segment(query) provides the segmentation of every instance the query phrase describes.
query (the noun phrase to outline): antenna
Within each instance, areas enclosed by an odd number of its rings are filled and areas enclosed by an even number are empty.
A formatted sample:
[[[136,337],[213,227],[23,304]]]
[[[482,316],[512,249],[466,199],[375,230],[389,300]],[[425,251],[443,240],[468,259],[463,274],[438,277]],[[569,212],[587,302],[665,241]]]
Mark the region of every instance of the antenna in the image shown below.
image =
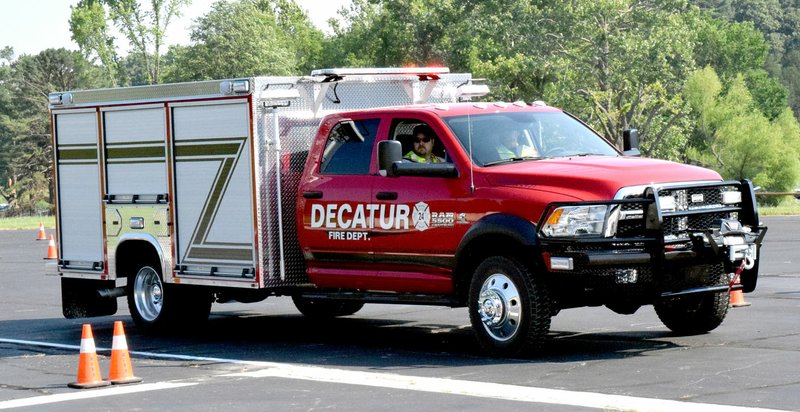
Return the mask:
[[[468,126],[468,140],[469,144],[470,172],[470,191],[473,195],[475,191],[474,178],[474,160],[472,146],[472,128],[471,117],[472,105],[470,105],[467,112]]]

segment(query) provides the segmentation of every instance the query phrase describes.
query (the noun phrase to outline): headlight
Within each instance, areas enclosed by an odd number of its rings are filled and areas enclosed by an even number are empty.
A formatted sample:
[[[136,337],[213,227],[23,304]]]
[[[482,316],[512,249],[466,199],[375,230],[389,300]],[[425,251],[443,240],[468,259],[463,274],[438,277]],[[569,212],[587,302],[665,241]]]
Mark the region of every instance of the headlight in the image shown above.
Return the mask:
[[[565,206],[559,207],[551,212],[541,230],[544,235],[550,237],[560,237],[597,236],[604,235],[604,228],[609,205],[585,205],[583,206]]]

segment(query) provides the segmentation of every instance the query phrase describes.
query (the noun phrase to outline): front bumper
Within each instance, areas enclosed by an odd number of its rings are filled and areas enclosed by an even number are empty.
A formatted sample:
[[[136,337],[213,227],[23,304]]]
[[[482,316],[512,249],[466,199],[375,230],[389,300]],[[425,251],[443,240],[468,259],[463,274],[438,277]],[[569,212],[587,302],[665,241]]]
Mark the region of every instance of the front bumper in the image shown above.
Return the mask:
[[[568,288],[586,290],[596,294],[640,293],[643,299],[680,294],[728,291],[731,274],[741,267],[741,284],[734,287],[748,292],[754,290],[757,283],[759,251],[768,228],[759,224],[753,192],[749,181],[670,186],[647,190],[642,197],[604,202],[592,202],[592,204],[606,204],[631,211],[639,219],[630,219],[624,222],[613,237],[606,238],[596,237],[557,239],[540,236],[539,241],[543,262],[555,283],[568,284]],[[736,204],[720,204],[700,205],[692,209],[665,212],[660,209],[659,200],[661,193],[683,191],[703,193],[714,202],[713,194],[724,190],[737,190],[742,192],[742,201]],[[568,203],[550,205],[544,216],[557,207]]]

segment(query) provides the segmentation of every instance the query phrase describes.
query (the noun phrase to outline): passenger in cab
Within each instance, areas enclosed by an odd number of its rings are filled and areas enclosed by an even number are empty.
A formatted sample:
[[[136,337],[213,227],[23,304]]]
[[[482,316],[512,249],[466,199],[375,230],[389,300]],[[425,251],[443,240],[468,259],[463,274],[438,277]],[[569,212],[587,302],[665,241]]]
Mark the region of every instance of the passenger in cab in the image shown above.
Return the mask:
[[[519,157],[538,157],[539,155],[535,148],[531,146],[523,144],[520,144],[519,139],[521,135],[520,130],[511,130],[501,135],[499,140],[500,144],[496,148],[499,158],[504,160],[507,159]]]
[[[442,163],[446,161],[442,158],[436,155],[433,152],[435,141],[434,133],[429,126],[422,124],[414,127],[412,135],[412,142],[413,148],[403,156],[406,159],[418,163]]]

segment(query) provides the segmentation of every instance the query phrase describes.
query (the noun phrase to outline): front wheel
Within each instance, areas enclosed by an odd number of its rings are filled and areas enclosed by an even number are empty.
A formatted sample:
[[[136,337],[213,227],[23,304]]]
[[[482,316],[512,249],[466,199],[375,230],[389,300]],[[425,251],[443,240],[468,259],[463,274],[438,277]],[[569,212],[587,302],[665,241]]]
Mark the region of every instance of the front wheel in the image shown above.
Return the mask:
[[[128,304],[131,315],[138,327],[148,332],[165,329],[169,327],[190,327],[207,320],[212,303],[210,294],[204,290],[189,286],[168,285],[163,282],[161,274],[157,264],[146,264],[141,266],[129,281],[128,290]]]
[[[725,292],[701,295],[689,295],[663,299],[654,303],[655,310],[662,323],[675,333],[683,335],[692,335],[706,333],[718,327],[723,321],[728,311],[729,295]]]
[[[470,286],[468,306],[472,328],[481,346],[491,354],[500,356],[531,355],[542,349],[549,331],[551,318],[551,303],[544,282],[533,277],[527,267],[512,257],[494,256],[486,259],[477,267]]]

